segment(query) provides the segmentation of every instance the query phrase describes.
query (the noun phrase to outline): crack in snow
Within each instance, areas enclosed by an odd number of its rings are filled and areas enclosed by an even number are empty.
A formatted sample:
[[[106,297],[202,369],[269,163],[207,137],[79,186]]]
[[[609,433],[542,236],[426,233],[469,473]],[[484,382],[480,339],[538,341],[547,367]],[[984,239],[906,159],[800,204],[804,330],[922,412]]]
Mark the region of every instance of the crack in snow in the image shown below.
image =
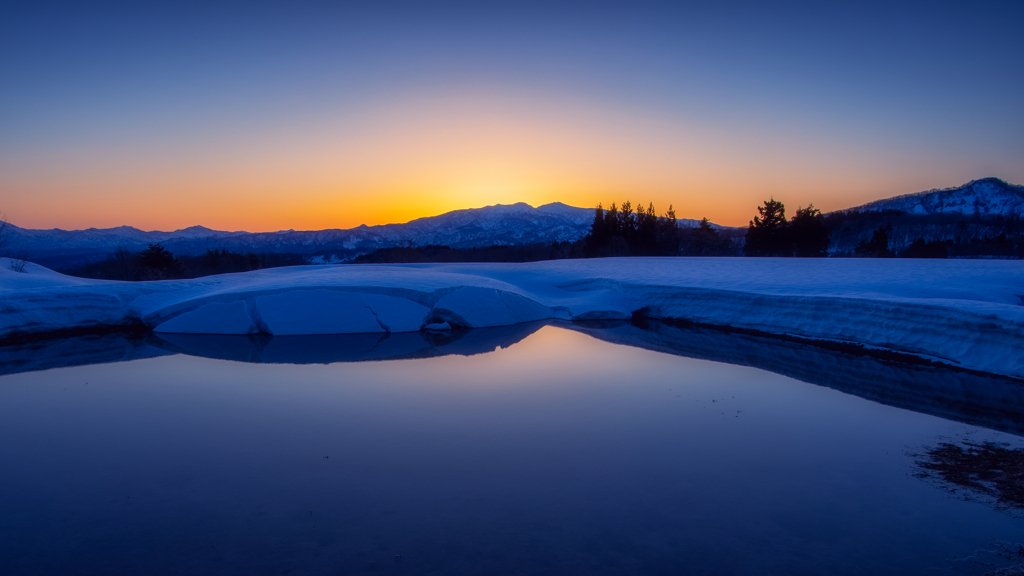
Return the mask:
[[[377,313],[368,305],[364,304],[364,307],[373,315],[375,320],[381,328],[385,330],[386,333],[391,334],[391,329],[387,325],[383,323]]]

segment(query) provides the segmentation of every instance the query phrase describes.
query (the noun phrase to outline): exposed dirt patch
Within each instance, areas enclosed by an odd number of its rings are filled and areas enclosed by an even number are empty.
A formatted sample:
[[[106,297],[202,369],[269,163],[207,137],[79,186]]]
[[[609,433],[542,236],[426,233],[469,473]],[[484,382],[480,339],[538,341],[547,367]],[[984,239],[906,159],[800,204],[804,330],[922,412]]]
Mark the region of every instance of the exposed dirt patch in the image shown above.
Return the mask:
[[[965,442],[960,444],[941,443],[922,454],[915,455],[915,463],[918,469],[917,477],[939,480],[948,491],[966,499],[987,501],[997,508],[1009,510],[1024,511],[1024,448],[1011,448],[1004,445],[990,442],[980,443]]]

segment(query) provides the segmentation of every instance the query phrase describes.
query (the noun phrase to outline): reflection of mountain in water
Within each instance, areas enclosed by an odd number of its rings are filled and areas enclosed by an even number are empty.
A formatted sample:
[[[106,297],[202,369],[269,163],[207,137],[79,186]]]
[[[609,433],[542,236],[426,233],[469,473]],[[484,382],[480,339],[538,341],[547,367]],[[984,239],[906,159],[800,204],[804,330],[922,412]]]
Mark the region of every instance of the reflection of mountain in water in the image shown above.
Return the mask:
[[[641,327],[634,324],[601,325],[557,324],[609,342],[694,358],[754,367],[892,406],[1024,436],[1024,385],[1019,381],[853,355],[775,339],[691,327],[681,328],[650,320]],[[121,335],[90,336],[12,346],[0,350],[0,374],[147,358],[177,353],[234,361],[296,364],[349,362],[480,354],[511,346],[548,324],[539,322],[511,326],[435,333],[427,332],[382,335],[368,334],[322,336],[224,336],[168,334],[132,338]]]
[[[830,388],[883,404],[1024,436],[1024,382],[928,366],[918,366],[864,356],[858,356],[776,339],[744,335],[709,329],[670,326],[656,321],[644,322],[643,328],[630,324],[596,326],[572,325],[573,329],[605,341],[683,356],[758,368],[802,381]]]

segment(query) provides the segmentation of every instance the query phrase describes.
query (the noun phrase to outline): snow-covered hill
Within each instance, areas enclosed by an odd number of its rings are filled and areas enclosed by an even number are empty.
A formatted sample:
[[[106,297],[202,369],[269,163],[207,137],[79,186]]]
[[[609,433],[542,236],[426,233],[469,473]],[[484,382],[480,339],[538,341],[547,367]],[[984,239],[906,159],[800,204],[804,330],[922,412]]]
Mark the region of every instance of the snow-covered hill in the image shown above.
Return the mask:
[[[114,282],[67,277],[30,264],[23,273],[11,271],[0,258],[0,338],[18,339],[25,335],[146,325],[158,333],[302,335],[361,333],[388,334],[459,327],[472,328],[503,326],[545,319],[582,320],[629,320],[637,317],[683,321],[801,338],[856,344],[930,358],[959,367],[1024,378],[1024,293],[1024,265],[1021,261],[755,258],[606,258],[514,264],[457,264],[298,266],[183,280],[148,282]]]
[[[588,233],[593,216],[593,210],[554,203],[534,208],[524,203],[454,211],[437,216],[417,219],[407,223],[309,231],[290,230],[262,233],[216,231],[200,226],[169,232],[148,232],[127,226],[108,229],[66,230],[32,230],[11,226],[11,244],[28,253],[34,261],[53,266],[78,264],[101,259],[119,246],[137,250],[151,243],[160,243],[176,254],[199,254],[212,247],[242,251],[332,255],[342,259],[381,248],[405,245],[446,245],[456,248],[575,241]]]
[[[972,181],[959,187],[928,191],[898,196],[888,199],[872,202],[849,210],[858,212],[896,210],[912,214],[928,215],[933,214],[945,214],[1021,216],[1024,212],[1024,187],[1010,184],[1000,179],[991,177]]]
[[[70,249],[93,248],[115,248],[119,246],[144,246],[149,243],[157,243],[178,240],[217,238],[239,234],[239,232],[225,232],[213,230],[200,226],[195,226],[170,232],[154,231],[145,231],[129,226],[104,229],[93,228],[69,231],[58,229],[43,230],[25,229],[11,225],[12,240],[25,249]]]
[[[573,207],[562,203],[552,203],[535,208],[525,203],[453,211],[437,216],[421,218],[406,223],[311,231],[291,230],[261,233],[216,231],[200,226],[169,232],[148,232],[127,226],[107,229],[65,230],[32,230],[11,226],[11,244],[28,253],[33,261],[56,268],[82,264],[101,259],[119,246],[138,251],[150,243],[160,243],[175,254],[199,255],[208,249],[226,249],[245,252],[292,253],[312,256],[318,254],[320,260],[343,260],[379,249],[412,244],[417,246],[440,245],[462,248],[575,241],[588,234],[594,215],[593,209]],[[697,226],[698,220],[679,219],[680,226]]]
[[[592,210],[555,203],[534,208],[524,203],[454,211],[438,216],[422,218],[407,223],[312,231],[283,231],[267,233],[244,233],[218,237],[213,243],[222,248],[247,251],[288,252],[304,254],[331,252],[344,256],[368,252],[381,248],[405,245],[446,245],[455,248],[575,241],[588,233],[593,216]],[[174,252],[195,253],[209,247],[210,240],[201,239],[177,239],[164,244]]]
[[[197,255],[208,249],[226,249],[245,252],[293,253],[314,257],[314,261],[343,261],[378,249],[406,245],[443,245],[460,248],[576,241],[589,233],[594,210],[553,203],[534,208],[525,202],[454,211],[405,223],[310,231],[291,230],[261,233],[219,231],[197,226],[171,232],[144,231],[128,226],[107,229],[65,230],[32,230],[10,226],[10,246],[28,255],[32,261],[54,268],[71,267],[102,259],[119,246],[138,251],[150,243],[160,243],[176,254]],[[1021,216],[1024,212],[1024,187],[1009,184],[997,178],[984,178],[959,187],[899,196],[848,209],[855,212],[896,210],[919,216],[942,215]],[[843,237],[833,235],[834,249],[846,250],[872,232],[874,228]],[[918,236],[944,238],[939,231],[915,230],[912,240]],[[690,227],[698,225],[697,220],[679,219],[680,226]]]

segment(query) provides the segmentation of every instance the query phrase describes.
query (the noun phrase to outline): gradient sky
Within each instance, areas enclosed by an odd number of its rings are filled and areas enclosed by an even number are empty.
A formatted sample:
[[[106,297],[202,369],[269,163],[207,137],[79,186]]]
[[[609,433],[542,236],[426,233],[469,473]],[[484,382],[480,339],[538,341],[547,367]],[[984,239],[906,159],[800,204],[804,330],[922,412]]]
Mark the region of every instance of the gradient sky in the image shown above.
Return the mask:
[[[315,229],[398,222],[455,209],[521,201],[536,205],[556,201],[585,207],[627,198],[728,225],[746,225],[761,200],[773,195],[792,209],[812,202],[826,212],[893,195],[956,185],[989,175],[1024,183],[1024,2],[800,4],[760,3],[434,3],[412,2],[228,4],[174,2],[160,7],[105,3],[4,3],[0,12],[0,209],[14,225],[33,228],[134,227],[169,230],[198,224],[227,230]]]

